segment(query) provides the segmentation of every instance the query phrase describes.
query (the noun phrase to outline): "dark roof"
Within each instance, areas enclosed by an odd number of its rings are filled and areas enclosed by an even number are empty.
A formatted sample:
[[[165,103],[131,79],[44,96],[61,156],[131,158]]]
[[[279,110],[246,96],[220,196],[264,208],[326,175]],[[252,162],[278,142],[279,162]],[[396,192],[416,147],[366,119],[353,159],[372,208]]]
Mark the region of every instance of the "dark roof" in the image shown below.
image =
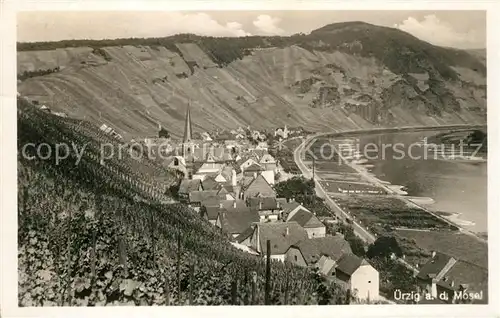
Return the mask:
[[[254,233],[254,227],[250,226],[245,230],[240,234],[240,235],[236,237],[236,241],[239,243],[240,243],[249,237]]]
[[[259,165],[255,163],[253,164],[243,170],[246,172],[259,172],[264,171],[264,168]]]
[[[255,222],[259,222],[259,216],[257,211],[249,209],[241,210],[236,210],[228,211],[224,209],[218,213],[221,218],[221,222],[222,228],[225,232],[232,234],[240,234],[242,233]]]
[[[234,192],[234,188],[232,184],[228,183],[224,184],[223,183],[223,187],[229,192],[232,193]]]
[[[229,192],[225,187],[221,186],[221,188],[219,189],[217,193],[220,195],[225,195],[229,193]]]
[[[242,200],[224,200],[220,202],[226,210],[230,212],[235,211],[245,211],[250,210],[246,205],[244,201]]]
[[[267,240],[271,240],[271,252],[273,255],[278,254],[284,254],[290,246],[308,238],[307,233],[300,225],[295,222],[277,222],[275,223],[262,223],[257,225],[259,232],[259,236],[261,252],[265,255],[267,250]],[[286,230],[288,227],[288,235],[286,235]]]
[[[216,220],[219,213],[220,210],[221,212],[221,208],[217,205],[218,206],[205,206],[207,216],[209,221],[214,221]]]
[[[225,197],[224,199],[220,199],[216,201],[204,202],[203,201],[203,205],[208,206],[206,207],[211,206],[218,207],[222,205],[223,208],[230,211],[230,210],[235,209],[234,207],[234,203],[236,203],[236,209],[247,209],[247,207],[244,201],[242,200],[225,200]]]
[[[240,165],[235,162],[234,163],[233,161],[232,166],[235,170],[237,174],[241,173],[241,170]]]
[[[459,290],[460,288],[464,288],[471,292],[479,292],[483,291],[483,300],[477,302],[483,302],[487,303],[488,283],[488,271],[485,269],[469,262],[458,260],[448,272],[443,276],[445,277],[436,284],[450,290]]]
[[[262,175],[258,175],[247,187],[243,190],[246,197],[256,197],[260,195],[265,196],[275,196],[276,194],[273,188],[272,187]]]
[[[187,161],[187,165],[189,165],[190,163],[192,171],[196,172],[195,173],[202,167],[203,163],[204,162],[194,162],[188,163]]]
[[[307,228],[311,228],[324,227],[325,225],[312,213],[302,208],[301,208],[287,221],[294,221],[301,225],[302,227]]]
[[[254,178],[253,177],[245,176],[240,179],[239,184],[240,185],[242,190],[247,188],[254,180]]]
[[[295,201],[291,201],[289,202],[285,202],[282,204],[283,208],[283,216],[286,220],[289,214],[289,213],[298,207],[302,205],[301,204]]]
[[[199,188],[201,184],[201,180],[197,179],[190,180],[188,179],[183,179],[180,184],[178,193],[179,192],[181,194],[187,194],[193,191],[197,191]]]
[[[362,265],[368,265],[367,261],[353,254],[344,254],[338,261],[337,265],[336,270],[340,271],[350,276]]]
[[[424,266],[422,266],[417,276],[417,278],[424,280],[431,279],[430,274],[435,276],[439,274],[452,258],[452,257],[443,253],[437,252],[433,259],[432,257]]]
[[[222,187],[221,186],[215,179],[215,176],[207,176],[202,182],[202,186],[204,190],[218,190]]]
[[[210,197],[202,201],[201,202],[201,206],[210,207],[218,207],[222,199],[218,196],[216,197]]]
[[[291,246],[291,248],[296,248],[300,250],[307,264],[312,264],[318,261],[322,255],[326,255],[336,261],[340,259],[344,254],[348,254],[352,253],[351,247],[344,237],[340,235],[330,236],[319,238],[315,238],[303,240]]]
[[[222,198],[216,193],[219,191],[210,190],[208,191],[193,191],[189,193],[189,202],[194,203],[200,203],[209,200],[213,200],[218,198]]]
[[[281,208],[281,203],[274,197],[255,197],[251,198],[247,198],[247,205],[250,207],[260,210],[276,210]],[[261,201],[262,202],[262,206],[260,206]]]

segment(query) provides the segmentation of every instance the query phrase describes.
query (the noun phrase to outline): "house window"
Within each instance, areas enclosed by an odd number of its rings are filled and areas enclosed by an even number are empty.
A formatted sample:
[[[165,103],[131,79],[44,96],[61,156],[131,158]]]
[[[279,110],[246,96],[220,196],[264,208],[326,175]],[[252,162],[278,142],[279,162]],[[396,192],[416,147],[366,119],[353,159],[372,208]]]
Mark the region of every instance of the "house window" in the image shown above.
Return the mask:
[[[177,166],[179,165],[179,159],[178,158],[174,158],[174,165]]]
[[[295,262],[296,261],[298,261],[298,259],[297,255],[294,255]]]

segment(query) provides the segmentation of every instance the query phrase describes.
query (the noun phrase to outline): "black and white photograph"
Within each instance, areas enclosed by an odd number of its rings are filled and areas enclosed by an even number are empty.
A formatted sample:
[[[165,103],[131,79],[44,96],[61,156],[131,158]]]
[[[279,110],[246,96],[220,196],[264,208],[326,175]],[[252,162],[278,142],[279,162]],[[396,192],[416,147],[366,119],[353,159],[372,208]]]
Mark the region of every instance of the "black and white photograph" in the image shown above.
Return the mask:
[[[488,186],[488,134],[488,130],[487,101],[487,9],[455,10],[451,2],[446,10],[335,9],[317,10],[266,9],[254,10],[118,10],[20,10],[15,13],[14,59],[8,62],[17,75],[14,93],[1,96],[15,115],[1,121],[17,151],[11,167],[2,157],[2,177],[11,172],[15,184],[2,184],[2,201],[14,204],[1,214],[14,220],[7,229],[15,252],[8,291],[15,304],[2,303],[3,309],[123,306],[339,306],[325,312],[352,305],[382,306],[389,316],[393,307],[407,311],[427,304],[439,309],[466,306],[470,312],[494,302],[488,263],[497,263],[488,252],[488,232],[499,229],[487,196],[497,196]]]

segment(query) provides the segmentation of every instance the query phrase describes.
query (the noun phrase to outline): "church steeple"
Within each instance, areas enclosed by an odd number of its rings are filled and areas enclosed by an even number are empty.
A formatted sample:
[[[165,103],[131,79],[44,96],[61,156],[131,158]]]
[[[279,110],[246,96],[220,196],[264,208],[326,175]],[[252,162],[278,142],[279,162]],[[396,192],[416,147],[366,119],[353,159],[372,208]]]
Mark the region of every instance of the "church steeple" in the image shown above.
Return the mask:
[[[183,143],[190,142],[191,142],[192,138],[191,115],[190,117],[190,106],[191,102],[189,101],[187,108],[185,120],[184,135],[183,139]]]
[[[194,145],[192,141],[192,130],[191,121],[190,110],[191,102],[189,101],[187,108],[185,122],[184,134],[183,139],[182,148],[183,152],[183,156],[186,160],[188,156],[192,155],[193,151]]]

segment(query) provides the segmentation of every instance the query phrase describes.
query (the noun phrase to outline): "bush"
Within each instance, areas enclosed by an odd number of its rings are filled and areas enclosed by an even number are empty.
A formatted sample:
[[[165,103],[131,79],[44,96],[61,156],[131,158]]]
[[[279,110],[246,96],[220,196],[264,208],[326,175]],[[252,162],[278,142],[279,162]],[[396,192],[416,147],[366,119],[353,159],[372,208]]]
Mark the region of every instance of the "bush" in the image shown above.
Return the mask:
[[[382,257],[389,258],[393,254],[398,257],[401,257],[403,254],[402,250],[397,241],[395,237],[391,236],[391,237],[387,236],[383,236],[378,238],[373,244],[372,243],[369,247],[366,255],[371,258],[376,257]]]

